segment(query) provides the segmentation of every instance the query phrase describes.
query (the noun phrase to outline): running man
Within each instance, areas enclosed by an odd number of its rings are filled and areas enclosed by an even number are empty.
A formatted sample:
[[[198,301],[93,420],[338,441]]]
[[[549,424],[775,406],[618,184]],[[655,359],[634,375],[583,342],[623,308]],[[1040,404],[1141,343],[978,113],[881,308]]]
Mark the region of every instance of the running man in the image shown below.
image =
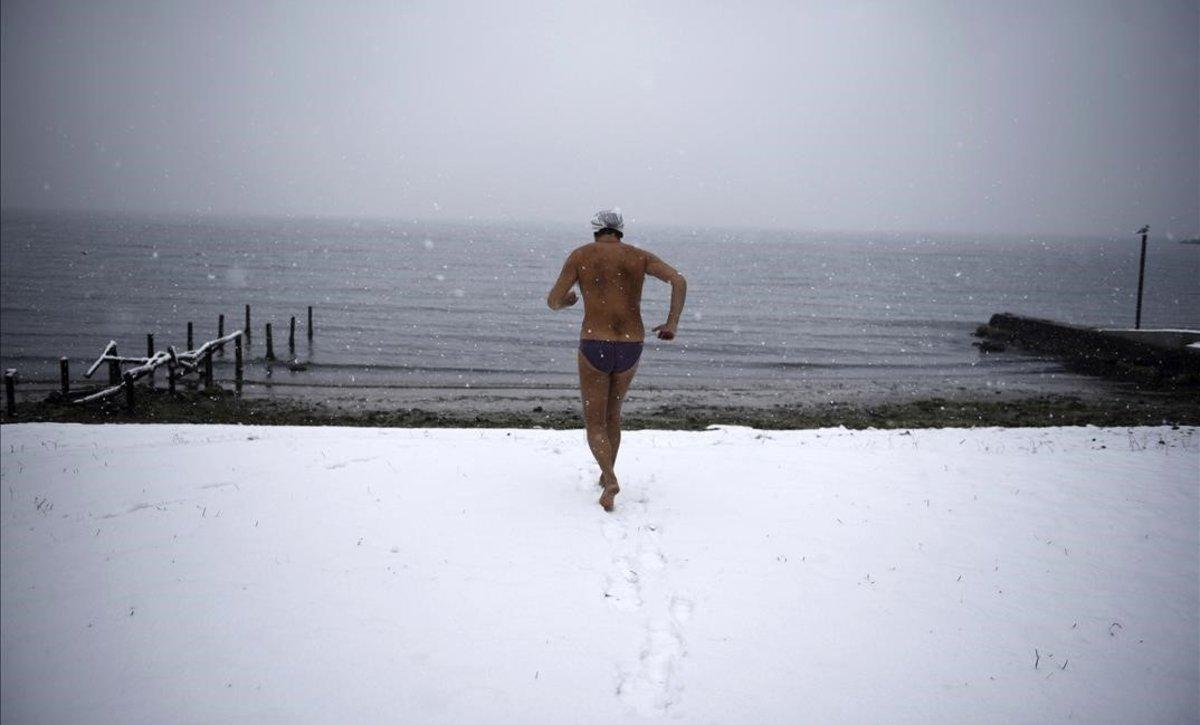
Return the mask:
[[[623,242],[623,219],[619,210],[602,210],[593,217],[594,242],[575,249],[568,257],[556,282],[546,298],[549,307],[556,311],[575,304],[579,298],[572,289],[577,282],[585,302],[578,357],[578,367],[588,444],[601,470],[600,481],[603,491],[598,503],[607,511],[612,511],[615,497],[620,490],[614,468],[620,441],[620,419],[621,407],[636,371],[643,345],[644,329],[640,307],[644,278],[648,274],[672,285],[672,292],[667,322],[652,329],[661,340],[674,340],[686,295],[686,281],[680,273],[651,253]]]

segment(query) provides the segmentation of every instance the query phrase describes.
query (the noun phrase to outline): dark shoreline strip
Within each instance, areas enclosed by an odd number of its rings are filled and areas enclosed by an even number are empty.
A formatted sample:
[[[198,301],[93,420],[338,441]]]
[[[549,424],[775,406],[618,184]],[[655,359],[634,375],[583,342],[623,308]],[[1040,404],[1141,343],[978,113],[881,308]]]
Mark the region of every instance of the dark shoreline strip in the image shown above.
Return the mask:
[[[1085,400],[1071,396],[1047,395],[1003,401],[977,399],[953,400],[934,397],[882,404],[834,403],[764,407],[685,405],[667,405],[623,416],[625,429],[702,430],[712,425],[740,425],[763,429],[804,429],[829,427],[898,429],[909,428],[1188,425],[1200,425],[1200,393],[1194,392]],[[138,407],[132,414],[115,403],[84,407],[49,400],[21,405],[18,417],[2,416],[0,422],[156,423],[357,426],[368,427],[533,428],[580,429],[580,414],[573,408],[545,410],[535,401],[503,411],[397,409],[367,410],[294,401],[242,398],[218,387],[209,393],[191,392],[173,397],[163,390],[141,390]]]

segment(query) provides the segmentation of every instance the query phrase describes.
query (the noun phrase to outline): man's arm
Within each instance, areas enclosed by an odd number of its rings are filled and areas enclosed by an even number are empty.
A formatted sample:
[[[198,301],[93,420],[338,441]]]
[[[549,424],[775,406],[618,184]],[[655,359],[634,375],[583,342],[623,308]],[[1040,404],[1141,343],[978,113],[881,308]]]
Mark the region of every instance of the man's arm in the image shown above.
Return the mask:
[[[557,280],[547,296],[547,305],[555,311],[573,305],[578,299],[576,293],[571,289],[577,281],[578,277],[577,266],[577,254],[573,251],[567,258]]]
[[[647,253],[647,260],[646,273],[663,281],[671,284],[672,289],[669,314],[666,323],[653,328],[660,339],[669,340],[674,338],[685,301],[687,286],[686,279],[676,270],[654,255]]]

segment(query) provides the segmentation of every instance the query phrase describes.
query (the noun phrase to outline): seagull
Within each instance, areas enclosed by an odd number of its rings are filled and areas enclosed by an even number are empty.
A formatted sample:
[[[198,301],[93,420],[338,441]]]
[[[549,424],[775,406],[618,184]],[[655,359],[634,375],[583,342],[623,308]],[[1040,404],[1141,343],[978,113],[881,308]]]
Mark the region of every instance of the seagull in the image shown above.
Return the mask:
[[[1144,225],[1141,229],[1136,232],[1138,234],[1148,234],[1150,228],[1149,225]]]

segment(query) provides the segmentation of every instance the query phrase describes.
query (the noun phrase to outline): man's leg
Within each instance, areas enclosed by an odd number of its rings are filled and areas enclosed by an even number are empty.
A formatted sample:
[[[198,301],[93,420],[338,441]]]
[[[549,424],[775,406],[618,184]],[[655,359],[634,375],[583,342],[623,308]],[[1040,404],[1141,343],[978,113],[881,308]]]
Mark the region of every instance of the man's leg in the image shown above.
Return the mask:
[[[601,470],[601,483],[605,488],[608,504],[604,507],[610,511],[612,498],[619,489],[613,469],[613,449],[608,437],[607,426],[607,408],[610,386],[610,378],[609,374],[596,370],[586,359],[582,353],[578,353],[578,362],[584,421],[586,427],[588,444]],[[608,493],[610,488],[614,489],[612,495]]]
[[[622,405],[638,367],[636,363],[631,369],[622,372],[612,374],[610,384],[606,409],[606,429],[612,452],[612,456],[614,467],[618,452],[621,438],[620,422]]]

